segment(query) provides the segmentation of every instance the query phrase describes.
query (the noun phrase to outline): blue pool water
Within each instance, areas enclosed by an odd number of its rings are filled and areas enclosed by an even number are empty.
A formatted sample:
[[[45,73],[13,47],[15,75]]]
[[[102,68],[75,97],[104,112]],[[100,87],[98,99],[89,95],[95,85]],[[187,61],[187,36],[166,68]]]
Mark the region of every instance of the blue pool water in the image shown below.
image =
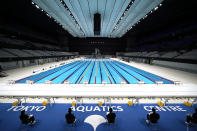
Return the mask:
[[[68,81],[72,84],[81,84],[85,82],[87,82],[90,84],[101,84],[104,80],[108,84],[119,84],[124,81],[125,83],[130,84],[136,84],[140,81],[144,81],[145,84],[155,84],[157,80],[158,81],[163,81],[164,84],[173,84],[173,81],[167,79],[159,76],[131,66],[117,61],[111,61],[103,59],[99,60],[100,59],[89,59],[85,60],[81,60],[73,62],[68,64],[62,65],[59,67],[46,71],[27,77],[16,81],[16,83],[26,83],[26,80],[31,80],[35,82],[33,83],[45,83],[45,81],[50,80],[54,84],[60,84],[66,82],[64,81]]]
[[[69,107],[71,107],[71,104],[56,104],[44,106],[40,104],[24,104],[21,106],[14,106],[10,103],[0,103],[0,127],[1,131],[94,131],[92,126],[96,121],[100,123],[97,124],[95,131],[151,131],[155,130],[164,131],[197,131],[197,124],[187,128],[187,125],[184,123],[186,118],[186,114],[194,113],[194,110],[197,106],[195,105],[192,107],[187,107],[182,104],[170,104],[163,107],[160,107],[155,104],[139,104],[131,107],[126,104],[116,104],[110,105],[116,114],[116,119],[114,124],[110,125],[105,122],[99,122],[101,121],[106,119],[106,114],[108,111],[109,105],[105,105],[101,107],[98,106],[98,104],[88,104],[78,105],[77,107],[73,107],[73,113],[76,117],[77,120],[74,126],[66,124],[65,115]],[[26,114],[33,114],[37,122],[34,126],[22,125],[19,118],[21,110],[26,110]],[[146,115],[150,112],[152,107],[154,107],[160,115],[160,119],[157,125],[153,126],[148,126],[146,123]],[[85,120],[89,119],[88,124]]]

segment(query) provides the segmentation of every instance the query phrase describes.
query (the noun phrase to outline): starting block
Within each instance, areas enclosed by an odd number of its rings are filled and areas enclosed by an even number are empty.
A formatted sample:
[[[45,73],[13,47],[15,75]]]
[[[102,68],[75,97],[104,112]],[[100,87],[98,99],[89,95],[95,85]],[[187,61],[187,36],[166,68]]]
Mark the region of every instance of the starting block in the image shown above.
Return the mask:
[[[107,84],[107,82],[106,81],[102,81],[102,84]]]
[[[9,84],[15,84],[15,80],[9,80],[9,82],[8,80]]]
[[[27,80],[26,79],[26,83],[29,84],[33,84],[34,82],[35,81]]]
[[[83,84],[88,84],[88,81],[84,81]]]
[[[133,102],[132,101],[128,101],[128,105],[131,106],[133,105]]]
[[[146,82],[142,81],[138,81],[138,84],[144,84]]]
[[[16,106],[20,103],[18,101],[14,101],[12,104],[14,106]]]
[[[71,83],[67,80],[63,82],[65,83],[63,84],[69,84]]]
[[[156,84],[159,85],[163,84],[163,81],[156,81]]]
[[[102,101],[100,101],[98,102],[99,106],[102,106],[103,105]]]
[[[76,101],[72,101],[71,105],[74,106],[76,106]]]
[[[45,84],[52,84],[52,81],[47,80],[46,82],[45,80]]]
[[[165,104],[161,101],[157,102],[157,105],[161,107],[165,106],[163,105]]]
[[[46,101],[45,99],[42,103],[43,106],[46,106],[48,103],[47,99]]]
[[[176,85],[180,85],[182,83],[179,81],[174,81],[175,86]]]
[[[125,81],[121,81],[120,84],[126,84],[126,82]]]

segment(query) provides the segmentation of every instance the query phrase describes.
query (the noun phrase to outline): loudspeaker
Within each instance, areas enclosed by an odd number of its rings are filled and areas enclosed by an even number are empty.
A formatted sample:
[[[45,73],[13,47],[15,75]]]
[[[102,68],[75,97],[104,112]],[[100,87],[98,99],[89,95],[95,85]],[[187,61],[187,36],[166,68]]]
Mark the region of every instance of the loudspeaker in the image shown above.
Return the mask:
[[[94,35],[100,35],[101,23],[101,15],[99,13],[95,13],[97,14],[94,14]]]

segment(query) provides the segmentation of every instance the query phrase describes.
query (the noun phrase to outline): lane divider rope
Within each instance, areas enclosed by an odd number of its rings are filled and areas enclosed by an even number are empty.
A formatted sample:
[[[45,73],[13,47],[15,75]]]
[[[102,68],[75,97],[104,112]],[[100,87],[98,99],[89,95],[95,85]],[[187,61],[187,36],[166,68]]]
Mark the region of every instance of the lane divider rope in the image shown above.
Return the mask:
[[[112,85],[112,82],[107,72],[103,63],[102,61],[102,64],[107,75]]]
[[[91,63],[86,70],[82,77],[78,83],[79,84],[84,77],[86,73],[87,73],[89,69],[92,64],[92,61]]]

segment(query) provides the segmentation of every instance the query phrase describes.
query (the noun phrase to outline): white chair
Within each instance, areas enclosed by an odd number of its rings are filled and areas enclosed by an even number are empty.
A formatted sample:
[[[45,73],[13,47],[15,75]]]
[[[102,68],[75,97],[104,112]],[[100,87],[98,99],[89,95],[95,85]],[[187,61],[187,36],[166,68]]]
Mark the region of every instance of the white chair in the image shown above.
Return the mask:
[[[83,103],[83,98],[81,97],[77,97],[76,100],[76,104],[78,104],[82,105]]]

